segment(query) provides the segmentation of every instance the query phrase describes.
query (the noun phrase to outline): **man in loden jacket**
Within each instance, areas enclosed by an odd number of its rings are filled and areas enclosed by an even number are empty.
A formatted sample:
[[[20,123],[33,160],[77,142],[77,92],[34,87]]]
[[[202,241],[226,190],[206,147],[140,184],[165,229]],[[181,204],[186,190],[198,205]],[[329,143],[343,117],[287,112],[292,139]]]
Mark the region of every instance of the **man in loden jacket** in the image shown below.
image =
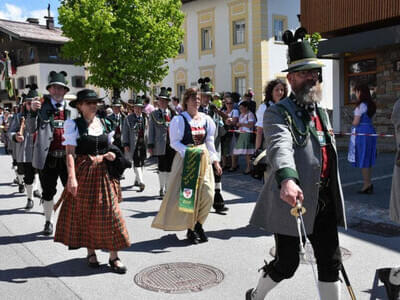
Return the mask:
[[[42,189],[42,200],[45,218],[44,235],[51,235],[53,232],[52,218],[54,205],[53,198],[57,191],[57,179],[60,178],[63,185],[65,186],[67,182],[68,176],[65,158],[65,146],[62,146],[64,121],[69,118],[70,111],[66,109],[66,102],[63,97],[69,90],[66,79],[67,73],[63,71],[59,72],[52,71],[49,76],[50,80],[46,88],[49,91],[49,95],[45,95],[41,101],[37,100],[32,101],[31,117],[26,120],[35,124],[27,127],[37,130],[37,135],[34,146],[32,163],[33,167],[39,170],[39,176]]]
[[[321,299],[340,299],[340,287],[339,272],[342,266],[337,227],[339,225],[346,226],[343,196],[338,168],[338,160],[333,131],[326,111],[318,106],[322,94],[320,73],[322,65],[318,60],[309,43],[303,40],[302,30],[297,30],[294,36],[290,31],[285,33],[285,42],[289,47],[289,59],[287,79],[293,91],[291,95],[275,105],[268,108],[264,114],[263,129],[266,140],[268,172],[265,184],[259,197],[251,218],[250,223],[274,234],[276,249],[275,259],[262,268],[262,274],[256,287],[247,291],[246,300],[261,300],[281,281],[293,276],[299,264],[299,236],[296,220],[289,211],[299,201],[307,210],[304,216],[305,229],[313,248],[318,270],[318,283]]]

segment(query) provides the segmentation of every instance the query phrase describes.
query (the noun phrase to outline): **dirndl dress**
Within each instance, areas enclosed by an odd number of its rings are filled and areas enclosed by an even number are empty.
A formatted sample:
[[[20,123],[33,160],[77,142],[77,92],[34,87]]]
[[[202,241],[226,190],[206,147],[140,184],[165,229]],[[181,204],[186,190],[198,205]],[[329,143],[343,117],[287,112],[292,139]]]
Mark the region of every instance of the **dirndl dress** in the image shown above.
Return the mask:
[[[250,155],[254,154],[255,150],[255,135],[252,131],[254,130],[246,127],[241,127],[239,128],[240,132],[235,146],[233,152],[234,155]],[[240,114],[239,121],[240,123],[244,123],[255,122],[256,121],[253,113],[249,111],[246,115]]]
[[[62,204],[56,227],[54,241],[63,243],[71,249],[77,249],[81,247],[85,247],[91,249],[106,249],[112,251],[117,251],[126,248],[130,246],[129,235],[121,212],[119,207],[119,203],[122,199],[122,194],[120,184],[117,179],[111,179],[107,171],[107,167],[105,161],[99,163],[93,162],[88,155],[103,154],[107,152],[108,146],[108,138],[106,133],[99,136],[83,135],[77,139],[75,167],[76,176],[78,184],[77,194],[75,197],[65,188],[60,199],[56,204],[55,209]]]
[[[352,135],[350,139],[348,160],[350,161],[353,167],[362,168],[369,168],[375,165],[377,152],[376,153],[377,136]],[[361,116],[360,123],[356,126],[352,128],[352,133],[359,134],[357,133],[368,134],[377,134],[372,124],[372,121],[369,117],[365,111]]]

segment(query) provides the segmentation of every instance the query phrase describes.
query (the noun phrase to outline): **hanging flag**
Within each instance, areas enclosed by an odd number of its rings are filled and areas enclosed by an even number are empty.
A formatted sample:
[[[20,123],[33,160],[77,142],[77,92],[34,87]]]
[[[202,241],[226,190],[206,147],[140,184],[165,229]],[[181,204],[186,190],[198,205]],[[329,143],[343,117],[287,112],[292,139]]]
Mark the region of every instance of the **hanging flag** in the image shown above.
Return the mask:
[[[4,74],[5,86],[8,93],[9,98],[13,97],[14,95],[14,89],[12,81],[12,74],[11,61],[8,55],[8,53],[9,52],[5,51],[5,59],[4,66],[5,64]]]

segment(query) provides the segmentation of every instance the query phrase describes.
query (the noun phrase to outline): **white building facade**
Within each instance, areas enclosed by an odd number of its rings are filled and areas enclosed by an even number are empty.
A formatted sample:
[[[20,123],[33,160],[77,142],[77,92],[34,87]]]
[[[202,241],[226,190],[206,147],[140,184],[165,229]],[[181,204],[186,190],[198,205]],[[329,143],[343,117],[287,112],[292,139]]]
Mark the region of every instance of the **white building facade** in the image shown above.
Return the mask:
[[[167,77],[155,87],[163,86],[171,87],[175,95],[181,96],[183,90],[189,87],[198,86],[197,81],[200,77],[210,77],[215,91],[234,91],[243,95],[250,87],[255,93],[256,102],[261,102],[263,98],[263,88],[268,81],[277,78],[285,78],[287,74],[280,72],[287,67],[287,47],[281,40],[282,33],[287,29],[296,29],[299,25],[297,14],[300,10],[300,1],[286,0],[237,0],[233,1],[219,0],[204,0],[200,1],[191,1],[182,5],[182,9],[186,16],[184,23],[185,36],[181,53],[175,58],[168,61],[170,71]]]

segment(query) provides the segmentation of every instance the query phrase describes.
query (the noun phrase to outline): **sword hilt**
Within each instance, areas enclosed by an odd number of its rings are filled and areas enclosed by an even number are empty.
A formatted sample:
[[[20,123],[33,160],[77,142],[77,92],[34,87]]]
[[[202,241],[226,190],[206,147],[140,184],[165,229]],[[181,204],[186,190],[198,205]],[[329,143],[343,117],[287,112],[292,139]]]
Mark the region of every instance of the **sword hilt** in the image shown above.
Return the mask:
[[[306,212],[306,210],[299,200],[296,201],[296,206],[291,209],[290,211],[291,215],[297,218],[298,217],[300,217],[300,215],[304,215]]]

